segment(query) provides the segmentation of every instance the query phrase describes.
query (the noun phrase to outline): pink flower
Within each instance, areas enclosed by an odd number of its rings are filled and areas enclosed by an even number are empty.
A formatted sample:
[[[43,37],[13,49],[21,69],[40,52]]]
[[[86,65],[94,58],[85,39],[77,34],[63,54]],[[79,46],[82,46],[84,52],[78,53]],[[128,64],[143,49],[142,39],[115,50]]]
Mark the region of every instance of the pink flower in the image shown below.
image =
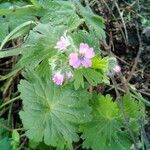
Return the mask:
[[[86,68],[91,67],[92,63],[91,59],[95,56],[95,54],[93,48],[90,48],[88,44],[82,43],[80,45],[79,53],[75,52],[70,54],[69,59],[69,63],[72,67],[77,68],[81,67],[79,66],[84,66]]]
[[[62,51],[67,49],[66,48],[70,45],[70,41],[69,41],[68,37],[65,36],[61,36],[59,41],[57,42],[55,47],[53,47]]]
[[[58,71],[55,75],[54,73],[53,79],[52,79],[55,84],[58,85],[62,85],[64,80],[64,75],[59,72]]]
[[[66,73],[66,77],[69,81],[73,76],[73,75],[71,71],[67,72]]]
[[[117,73],[121,71],[121,67],[118,65],[117,65],[112,69]]]

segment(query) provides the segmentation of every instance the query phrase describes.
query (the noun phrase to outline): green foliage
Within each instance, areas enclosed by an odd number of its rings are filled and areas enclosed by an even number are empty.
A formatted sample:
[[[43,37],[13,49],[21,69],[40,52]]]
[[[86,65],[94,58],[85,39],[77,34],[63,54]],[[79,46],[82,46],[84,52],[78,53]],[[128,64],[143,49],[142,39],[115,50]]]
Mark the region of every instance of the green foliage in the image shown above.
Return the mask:
[[[142,102],[140,101],[135,100],[130,93],[129,93],[125,95],[124,94],[123,99],[125,110],[125,112],[129,114],[128,115],[132,118],[136,118],[144,115],[144,106]]]
[[[29,147],[32,149],[45,150],[54,150],[54,148],[43,143],[33,142],[35,141],[30,140],[29,143]]]
[[[11,3],[8,2],[0,4],[0,25],[1,23],[0,30],[1,31],[0,38],[0,44],[9,33],[11,31],[19,25],[23,23],[28,21],[35,20],[35,16],[32,14],[36,13],[36,9],[35,11],[34,8],[29,6],[25,7],[23,6],[27,3],[15,3],[15,5],[14,5]]]
[[[28,69],[32,69],[36,68],[39,64],[41,62],[44,60],[49,58],[56,53],[56,50],[54,48],[56,42],[62,33],[65,29],[64,27],[59,27],[55,28],[52,26],[48,24],[38,24],[30,33],[28,37],[28,38],[24,44],[21,49],[22,50],[21,55],[22,53],[22,57],[18,63],[18,66],[27,67]]]
[[[79,1],[61,0],[31,0],[27,2],[12,0],[14,3],[6,2],[0,4],[0,31],[1,29],[0,40],[1,45],[0,48],[0,58],[19,55],[17,62],[11,73],[5,76],[0,76],[0,80],[4,80],[14,75],[20,70],[23,75],[24,79],[21,80],[18,89],[20,93],[23,105],[23,109],[19,113],[23,126],[26,131],[25,135],[29,138],[28,147],[30,149],[48,150],[53,149],[61,150],[65,149],[69,150],[73,149],[73,142],[79,141],[80,137],[84,140],[83,145],[84,148],[91,148],[94,150],[129,150],[133,142],[129,135],[126,125],[124,115],[126,116],[130,127],[135,136],[139,135],[140,126],[138,120],[144,118],[145,111],[143,103],[140,101],[145,101],[140,95],[128,93],[121,98],[122,108],[120,108],[120,103],[112,99],[110,95],[105,96],[87,92],[88,85],[95,86],[101,83],[109,84],[109,79],[108,75],[114,74],[113,69],[118,63],[114,58],[102,57],[100,49],[100,41],[105,40],[105,33],[104,18],[94,14],[88,6],[82,6]],[[74,51],[79,58],[79,46],[82,43],[87,43],[89,47],[94,48],[95,56],[92,60],[92,66],[88,68],[81,67],[79,68],[73,68],[69,63],[69,55]],[[0,118],[0,150],[18,150],[21,138],[17,130],[13,129],[11,140],[9,140],[6,121]],[[55,47],[61,36],[68,37],[70,44],[66,52],[59,50]],[[58,71],[62,72],[65,79],[63,86],[56,86],[52,81],[53,76]],[[17,42],[18,38],[21,43],[17,48],[13,48],[9,50],[3,49],[9,41]],[[69,79],[63,71],[69,71],[73,74],[73,78]],[[58,66],[53,66],[53,58],[58,58]],[[51,68],[60,68],[57,70]]]
[[[145,110],[144,103],[139,100],[137,100],[133,97],[131,93],[129,93],[125,95],[124,94],[123,99],[124,109],[125,113],[129,118],[129,122],[133,130],[134,131],[138,133],[137,131],[138,131],[140,127],[139,123],[138,123],[140,119],[144,118]]]
[[[76,90],[80,88],[80,85],[83,89],[84,87],[84,77],[86,80],[89,84],[94,86],[97,85],[97,84],[102,82],[102,74],[101,74],[93,69],[87,69],[81,68],[83,69],[79,69],[75,70],[74,77],[74,86]]]
[[[15,39],[28,33],[28,32],[32,27],[33,26],[36,24],[32,21],[28,21],[22,24],[17,27],[7,35],[1,44],[0,49],[1,50],[6,43],[11,40]]]
[[[0,139],[7,135],[8,133],[7,129],[5,127],[7,124],[7,120],[5,120],[2,118],[0,118]]]
[[[100,54],[100,50],[99,46],[100,44],[99,40],[97,40],[96,36],[95,38],[95,33],[93,32],[88,32],[84,30],[79,30],[76,32],[72,33],[71,37],[72,37],[75,44],[76,45],[81,45],[79,44],[83,42],[84,43],[88,43],[90,47],[94,47],[92,48],[94,49],[96,54],[99,55]]]
[[[11,146],[10,141],[8,137],[4,137],[6,138],[0,139],[0,149],[3,150],[11,150]]]
[[[109,62],[107,58],[94,57],[92,61],[92,68],[100,70],[106,70],[108,66],[108,65]]]
[[[57,0],[59,1],[41,1],[39,5],[40,7],[34,6],[37,8],[36,9],[33,7],[36,11],[34,15],[39,15],[40,17],[40,21],[44,23],[39,23],[30,33],[28,37],[25,39],[25,43],[22,45],[20,49],[13,49],[13,51],[5,51],[0,52],[0,58],[21,54],[22,56],[20,60],[14,69],[15,70],[20,70],[25,67],[29,69],[33,69],[37,67],[38,65],[42,63],[42,61],[47,62],[50,57],[55,54],[56,50],[54,50],[54,47],[56,43],[60,36],[62,36],[66,31],[71,32],[76,30],[80,28],[78,27],[88,22],[85,20],[90,20],[92,18],[96,18],[91,20],[91,25],[93,21],[94,22],[93,24],[98,26],[100,22],[100,31],[102,27],[103,28],[104,28],[104,24],[103,19],[98,16],[97,16],[92,13],[84,15],[84,13],[88,10],[79,3],[77,1],[76,3],[68,1],[63,1]],[[97,29],[94,28],[94,33],[93,31],[93,27],[89,32],[89,33],[83,30],[79,30],[78,35],[78,37],[76,33],[78,32],[73,32],[74,38],[75,36],[77,40],[81,37],[82,37],[82,42],[90,43],[88,44],[91,46],[99,53],[99,43],[96,37]],[[16,15],[17,23],[18,24],[23,23],[24,25],[24,22],[30,20],[30,21],[34,19],[31,19],[25,18],[27,13],[27,17],[33,17],[32,13],[29,15],[28,11],[24,11],[24,7],[23,10],[16,10],[15,12],[18,16],[23,15],[23,17],[19,17],[25,21],[18,22],[21,19],[18,19]],[[23,30],[21,30],[21,32],[16,33],[15,37],[19,36],[23,36],[23,34],[27,32]],[[11,38],[11,36],[8,36],[4,41],[5,44],[7,40]],[[11,12],[7,12],[11,15],[13,15],[13,13]],[[33,1],[32,3],[38,5],[36,4],[38,3]],[[21,3],[17,4],[19,5],[25,5]],[[7,3],[7,5],[11,5],[11,3]],[[11,73],[8,77],[13,75]],[[2,79],[6,79],[7,77],[2,78]],[[82,27],[86,29],[86,26]],[[15,26],[11,28],[14,29]],[[5,7],[8,9],[8,6]],[[8,11],[10,10],[6,10],[6,12]],[[18,7],[21,9],[23,8]],[[1,48],[3,45],[2,43]],[[5,10],[4,13],[5,15]]]
[[[40,142],[44,141],[47,145],[58,146],[64,147],[64,144],[71,145],[72,141],[77,141],[79,138],[77,134],[78,131],[77,128],[79,124],[84,123],[88,121],[90,117],[89,112],[90,114],[90,108],[88,105],[88,101],[89,97],[87,92],[83,90],[77,92],[73,90],[70,86],[58,87],[53,84],[50,79],[46,79],[40,78],[38,74],[30,72],[30,79],[21,81],[19,86],[19,90],[21,93],[21,97],[23,100],[23,111],[20,112],[20,116],[22,120],[24,126],[27,130],[26,135],[31,139],[36,142]]]
[[[99,16],[94,14],[88,7],[84,7],[79,3],[77,3],[78,13],[85,19],[85,23],[86,23],[90,31],[94,32],[95,36],[101,40],[103,40],[101,41],[105,40],[106,36],[104,31],[105,27],[104,24],[104,20],[103,18]]]
[[[83,147],[90,148],[90,147],[94,149],[95,150],[106,150],[111,148],[115,146],[115,149],[119,149],[116,147],[124,147],[121,143],[128,145],[125,141],[120,141],[123,140],[119,138],[118,134],[121,134],[122,131],[119,129],[121,128],[120,117],[119,109],[116,102],[113,102],[111,97],[109,95],[103,96],[101,95],[94,99],[93,106],[93,120],[83,126],[82,127],[83,134],[82,138],[85,139],[84,144],[83,142]]]
[[[13,130],[12,133],[11,146],[12,144],[12,150],[18,150],[19,149],[20,137],[19,133],[15,130]]]
[[[111,97],[109,95],[103,96],[104,95],[95,96],[91,104],[93,108],[93,117],[92,121],[81,126],[81,131],[83,131],[83,135],[82,138],[85,139],[84,144],[83,142],[83,147],[89,148],[93,148],[95,150],[111,150],[126,150],[130,149],[132,142],[129,137],[126,127],[123,120],[122,111],[117,104],[117,101],[113,102]],[[140,112],[141,104],[128,97],[130,95],[125,95],[124,98],[124,105],[125,111],[129,117],[130,121],[134,119],[133,118],[137,120],[141,115]],[[133,126],[132,127],[136,127],[136,125],[131,122]]]
[[[85,87],[84,84],[84,80],[88,82],[90,85],[95,86],[100,83],[105,82],[103,83],[108,83],[109,85],[109,78],[107,76],[108,71],[109,59],[105,58],[103,58],[103,59],[97,56],[92,59],[92,68],[87,69],[87,68],[76,69],[74,75],[74,85],[75,89],[78,89],[80,87],[84,88]]]
[[[76,13],[76,9],[74,4],[72,3],[74,2],[68,1],[64,1],[58,0],[54,1],[50,1],[44,0],[46,1],[41,2],[42,6],[46,9],[45,13],[41,19],[42,22],[50,22],[51,24],[55,26],[58,25],[64,25],[68,27],[68,29],[72,30],[79,26],[83,21],[83,19],[80,19],[78,15]]]

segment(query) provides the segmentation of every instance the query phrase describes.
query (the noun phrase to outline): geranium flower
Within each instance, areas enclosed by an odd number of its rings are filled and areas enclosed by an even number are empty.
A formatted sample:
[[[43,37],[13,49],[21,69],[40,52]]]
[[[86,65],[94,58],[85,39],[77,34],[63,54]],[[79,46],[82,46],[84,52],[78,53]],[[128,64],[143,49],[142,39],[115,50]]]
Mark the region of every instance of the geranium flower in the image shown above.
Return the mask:
[[[57,42],[55,47],[53,48],[59,49],[61,51],[68,49],[67,48],[70,44],[69,38],[66,36],[61,36],[59,41]]]
[[[64,75],[59,72],[58,72],[54,74],[53,79],[52,79],[55,84],[58,85],[62,85],[64,81]]]
[[[72,67],[76,68],[80,68],[78,67],[82,66],[86,68],[91,67],[92,63],[91,59],[95,56],[95,54],[93,48],[90,48],[88,44],[84,43],[81,43],[80,46],[78,54],[77,52],[75,52],[70,54],[69,57],[69,63]]]

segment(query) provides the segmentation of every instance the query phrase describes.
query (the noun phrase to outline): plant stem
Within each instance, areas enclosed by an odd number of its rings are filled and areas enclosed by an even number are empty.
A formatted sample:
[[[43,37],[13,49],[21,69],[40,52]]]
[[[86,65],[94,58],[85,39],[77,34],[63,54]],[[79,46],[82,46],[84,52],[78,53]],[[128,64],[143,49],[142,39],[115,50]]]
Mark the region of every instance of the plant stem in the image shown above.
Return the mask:
[[[123,18],[123,14],[120,10],[117,2],[115,0],[115,5],[117,9],[121,19],[124,29],[126,40],[127,41],[125,41],[128,46],[128,35],[126,26],[125,22]]]
[[[137,35],[139,43],[139,49],[136,57],[132,68],[130,73],[127,79],[127,81],[128,83],[131,79],[133,75],[134,71],[135,71],[138,64],[138,60],[139,61],[142,50],[142,42],[140,36],[138,24],[136,21],[136,27]]]
[[[1,109],[7,105],[21,98],[19,97],[21,96],[18,96],[4,103],[0,106],[0,110]]]
[[[11,129],[5,125],[0,122],[0,128],[3,128],[11,132],[13,130]]]
[[[138,150],[137,142],[136,141],[136,137],[135,139],[134,134],[131,129],[130,126],[128,118],[128,116],[125,111],[124,109],[124,105],[117,87],[117,83],[113,75],[111,78],[116,94],[117,99],[116,97],[116,99],[119,107],[122,113],[124,121],[126,125],[128,131],[132,139],[134,144],[135,150]],[[107,43],[103,44],[105,45],[105,48],[109,56],[113,56],[111,50],[111,44],[107,45]],[[123,83],[126,93],[128,93],[129,90],[127,85],[125,79],[122,78],[121,80]],[[112,41],[112,39],[110,39],[110,44]],[[120,75],[122,75],[121,72]]]

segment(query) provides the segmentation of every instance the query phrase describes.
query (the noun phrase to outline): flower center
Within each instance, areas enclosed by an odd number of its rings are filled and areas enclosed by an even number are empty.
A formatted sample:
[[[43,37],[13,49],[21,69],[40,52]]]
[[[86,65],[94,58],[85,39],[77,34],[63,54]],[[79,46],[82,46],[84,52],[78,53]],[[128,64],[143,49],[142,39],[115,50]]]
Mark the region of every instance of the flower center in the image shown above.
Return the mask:
[[[85,57],[84,54],[80,53],[79,56],[79,58],[81,61],[84,60]]]

